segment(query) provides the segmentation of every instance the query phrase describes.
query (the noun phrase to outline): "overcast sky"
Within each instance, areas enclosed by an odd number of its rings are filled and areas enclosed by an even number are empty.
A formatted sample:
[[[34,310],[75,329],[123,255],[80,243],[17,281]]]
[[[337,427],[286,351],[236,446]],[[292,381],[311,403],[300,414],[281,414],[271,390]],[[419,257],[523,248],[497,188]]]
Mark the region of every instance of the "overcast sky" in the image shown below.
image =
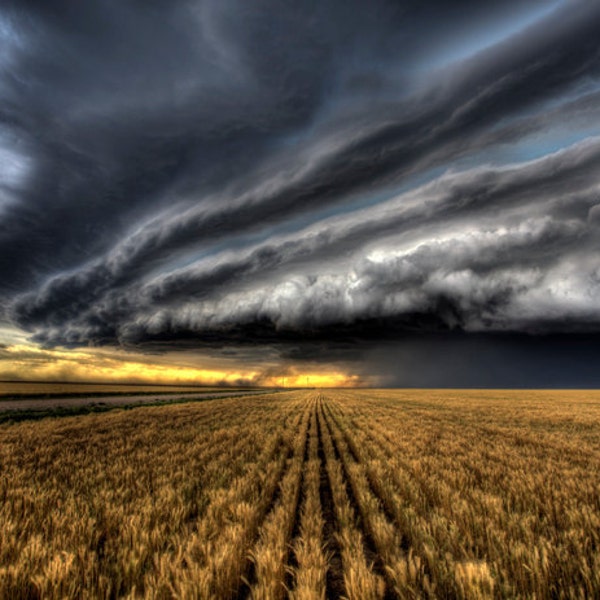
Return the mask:
[[[0,6],[0,376],[35,377],[60,354],[72,367],[61,365],[60,377],[84,376],[74,370],[81,356],[110,356],[110,360],[219,370],[257,381],[284,373],[337,372],[364,384],[434,386],[600,386],[600,89],[600,2],[585,0],[413,1],[125,0],[47,1],[4,0]],[[94,377],[93,357],[85,377]]]

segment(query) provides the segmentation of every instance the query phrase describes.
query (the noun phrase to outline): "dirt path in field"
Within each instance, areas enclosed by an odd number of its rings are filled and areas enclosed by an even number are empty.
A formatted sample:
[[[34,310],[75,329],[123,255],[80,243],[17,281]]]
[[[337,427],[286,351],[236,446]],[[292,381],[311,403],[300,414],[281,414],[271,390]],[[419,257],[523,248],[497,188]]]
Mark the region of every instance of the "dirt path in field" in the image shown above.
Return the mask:
[[[0,412],[21,411],[40,411],[61,408],[74,408],[88,406],[114,406],[150,404],[158,402],[169,402],[179,400],[203,400],[264,394],[264,391],[255,391],[233,392],[223,392],[181,393],[164,393],[137,395],[124,395],[80,397],[21,399],[11,400],[0,400]]]

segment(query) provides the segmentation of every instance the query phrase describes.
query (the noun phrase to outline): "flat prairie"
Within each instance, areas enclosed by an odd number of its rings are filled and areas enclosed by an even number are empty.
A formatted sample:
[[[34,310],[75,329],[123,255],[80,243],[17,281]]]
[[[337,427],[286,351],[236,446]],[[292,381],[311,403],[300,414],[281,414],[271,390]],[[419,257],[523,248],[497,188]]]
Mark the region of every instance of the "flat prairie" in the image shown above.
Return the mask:
[[[0,381],[0,400],[4,397],[49,396],[82,395],[91,394],[96,395],[109,394],[170,393],[216,391],[223,391],[223,387],[209,387],[166,385],[145,385],[123,384],[91,383],[31,382]]]
[[[600,598],[600,391],[418,390],[326,390],[295,391],[58,418],[0,424],[0,598],[208,598],[305,599],[346,598],[358,600],[400,598]]]

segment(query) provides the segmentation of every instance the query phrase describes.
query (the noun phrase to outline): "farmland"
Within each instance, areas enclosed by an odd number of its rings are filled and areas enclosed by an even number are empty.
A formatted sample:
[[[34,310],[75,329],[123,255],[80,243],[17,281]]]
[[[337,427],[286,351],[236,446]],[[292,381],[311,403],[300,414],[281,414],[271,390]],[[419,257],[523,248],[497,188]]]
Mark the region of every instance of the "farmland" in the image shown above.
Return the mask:
[[[0,425],[0,598],[202,598],[311,599],[343,597],[360,600],[395,598],[600,598],[600,393],[555,391],[373,390],[308,390],[172,405]]]
[[[176,385],[151,385],[113,384],[101,383],[97,384],[83,383],[38,382],[0,381],[0,398],[53,397],[95,396],[122,394],[143,394],[205,392],[219,391],[223,388]]]

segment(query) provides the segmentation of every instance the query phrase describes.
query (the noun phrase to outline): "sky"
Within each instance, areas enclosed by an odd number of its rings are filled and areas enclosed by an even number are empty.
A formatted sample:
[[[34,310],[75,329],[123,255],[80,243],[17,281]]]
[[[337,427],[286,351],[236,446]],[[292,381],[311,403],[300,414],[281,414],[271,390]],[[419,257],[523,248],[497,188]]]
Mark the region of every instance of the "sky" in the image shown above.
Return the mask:
[[[0,6],[0,379],[152,381],[276,385],[370,385],[408,387],[600,387],[600,12],[600,2],[587,0],[418,1],[109,0],[4,0]]]

